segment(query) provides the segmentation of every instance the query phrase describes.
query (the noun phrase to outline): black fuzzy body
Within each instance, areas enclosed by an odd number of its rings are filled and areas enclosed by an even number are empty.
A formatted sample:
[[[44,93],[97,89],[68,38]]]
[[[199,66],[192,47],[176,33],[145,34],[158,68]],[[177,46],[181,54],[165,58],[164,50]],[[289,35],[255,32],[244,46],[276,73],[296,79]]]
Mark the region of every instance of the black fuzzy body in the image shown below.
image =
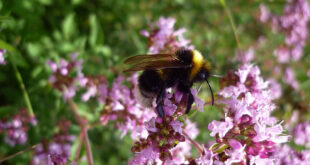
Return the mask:
[[[172,87],[176,85],[178,85],[178,90],[185,93],[188,93],[193,84],[194,83],[189,80],[190,68],[166,68],[168,69],[163,69],[159,71],[157,70],[146,70],[140,75],[138,80],[141,93],[144,97],[149,97],[152,95],[157,95],[163,87],[167,88]],[[185,65],[190,65],[192,62],[192,57],[193,55],[191,51],[182,49],[182,50],[177,51],[176,54],[177,58],[182,61]]]
[[[190,90],[193,85],[193,83],[198,82],[206,81],[209,76],[209,72],[210,66],[208,62],[204,60],[200,53],[195,50],[181,49],[175,52],[175,56],[180,62],[184,64],[184,67],[178,68],[168,68],[156,70],[144,70],[142,74],[138,77],[138,89],[139,93],[137,93],[140,99],[140,103],[146,106],[151,106],[153,98],[156,97],[156,109],[160,117],[164,117],[165,115],[163,107],[163,102],[165,94],[166,89],[177,85],[177,90],[183,93],[188,95],[187,99],[186,112],[187,114],[189,112],[194,101],[194,97]],[[211,87],[209,85],[211,92],[212,93]],[[212,95],[212,101],[213,99],[213,93]]]

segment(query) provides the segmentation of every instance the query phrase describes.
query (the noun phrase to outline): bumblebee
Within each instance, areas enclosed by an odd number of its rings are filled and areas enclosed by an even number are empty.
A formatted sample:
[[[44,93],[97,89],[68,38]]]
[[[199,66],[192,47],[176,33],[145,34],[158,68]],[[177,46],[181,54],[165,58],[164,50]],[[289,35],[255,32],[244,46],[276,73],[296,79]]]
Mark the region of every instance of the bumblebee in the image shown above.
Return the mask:
[[[150,107],[154,98],[156,97],[156,110],[160,117],[164,117],[165,115],[163,108],[163,102],[165,95],[166,89],[172,87],[176,85],[178,90],[183,93],[188,95],[187,100],[186,110],[185,114],[190,112],[194,99],[193,95],[190,90],[193,85],[193,83],[206,81],[209,87],[211,93],[212,99],[212,106],[214,103],[214,99],[213,92],[208,80],[210,76],[210,72],[211,66],[210,62],[204,59],[202,55],[199,51],[189,49],[181,48],[172,53],[162,54],[139,55],[133,56],[125,60],[124,64],[132,64],[132,67],[123,72],[128,72],[143,71],[143,73],[139,76],[138,81],[138,85],[135,89],[137,98],[140,104],[147,107]]]

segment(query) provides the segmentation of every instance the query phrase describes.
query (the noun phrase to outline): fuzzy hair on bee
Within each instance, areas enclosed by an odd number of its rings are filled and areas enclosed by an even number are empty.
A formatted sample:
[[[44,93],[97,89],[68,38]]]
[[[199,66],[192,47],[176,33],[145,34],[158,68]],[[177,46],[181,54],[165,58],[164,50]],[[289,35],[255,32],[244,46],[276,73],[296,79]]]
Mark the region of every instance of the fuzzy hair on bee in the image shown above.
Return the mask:
[[[209,87],[212,97],[212,106],[214,103],[214,98],[212,89],[208,81],[208,79],[210,76],[211,65],[209,61],[204,58],[201,53],[197,50],[181,48],[172,53],[162,54],[140,55],[134,56],[129,58],[125,60],[125,64],[133,64],[132,67],[123,72],[128,72],[143,71],[143,73],[139,76],[138,81],[138,85],[135,90],[136,95],[139,102],[142,106],[150,107],[155,97],[156,99],[156,110],[160,117],[164,117],[165,116],[163,108],[163,100],[165,95],[166,89],[172,87],[176,85],[178,90],[183,93],[188,95],[186,109],[185,113],[188,113],[190,110],[194,101],[194,98],[190,90],[194,83],[206,81]]]

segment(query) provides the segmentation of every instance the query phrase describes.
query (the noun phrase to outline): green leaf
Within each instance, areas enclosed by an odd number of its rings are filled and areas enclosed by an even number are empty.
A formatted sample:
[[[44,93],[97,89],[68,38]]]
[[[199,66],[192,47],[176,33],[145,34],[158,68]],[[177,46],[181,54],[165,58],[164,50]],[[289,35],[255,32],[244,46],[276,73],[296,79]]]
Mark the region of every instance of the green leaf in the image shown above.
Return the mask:
[[[190,110],[190,112],[188,114],[189,118],[190,117],[197,112],[197,109],[193,109],[195,110]]]
[[[16,49],[11,45],[2,40],[0,40],[0,48],[5,50],[10,51],[14,53],[18,53],[17,49]]]
[[[72,13],[68,15],[67,15],[62,24],[63,33],[65,38],[68,39],[70,39],[75,32],[76,32],[76,27],[74,17],[75,19],[75,15]]]
[[[0,16],[0,22],[5,21],[10,19],[10,17],[8,16]]]
[[[99,45],[103,44],[103,33],[101,29],[100,25],[97,19],[96,15],[92,14],[89,19],[90,23],[90,30],[89,43],[91,46],[92,47],[97,47],[95,46]]]

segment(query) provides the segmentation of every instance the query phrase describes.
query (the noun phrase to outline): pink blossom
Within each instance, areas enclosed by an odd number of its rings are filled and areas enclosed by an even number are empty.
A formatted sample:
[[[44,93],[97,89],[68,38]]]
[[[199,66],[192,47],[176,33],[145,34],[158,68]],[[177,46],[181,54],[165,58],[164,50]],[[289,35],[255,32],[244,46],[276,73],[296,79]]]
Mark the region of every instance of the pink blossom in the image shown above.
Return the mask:
[[[275,50],[274,51],[274,55],[276,56],[279,63],[286,63],[290,61],[290,50],[286,47],[280,47]]]
[[[208,126],[208,128],[211,132],[210,136],[216,136],[214,135],[218,134],[220,138],[223,138],[229,130],[233,128],[233,126],[232,119],[229,117],[225,117],[225,121],[215,121],[215,120],[211,122]]]
[[[295,73],[292,68],[288,67],[287,69],[286,67],[284,78],[283,76],[283,81],[289,85],[296,90],[300,89],[299,88],[299,84],[295,78]]]
[[[226,105],[224,109],[226,113],[225,117],[219,121],[212,121],[208,127],[211,132],[210,136],[216,136],[216,142],[213,146],[212,150],[215,151],[221,146],[230,146],[231,148],[224,149],[223,152],[229,157],[225,162],[226,164],[237,163],[241,163],[246,164],[252,162],[272,162],[271,154],[274,152],[276,144],[280,143],[284,143],[288,141],[288,136],[283,135],[283,128],[276,118],[270,116],[271,112],[276,108],[272,101],[276,97],[270,97],[271,90],[268,87],[268,82],[265,82],[260,75],[260,71],[258,67],[250,64],[243,64],[233,76],[230,71],[227,76],[220,82],[223,84],[231,84],[220,91],[219,95],[225,98],[227,98],[219,102]]]
[[[204,150],[203,155],[199,155],[201,156],[196,159],[196,163],[203,165],[213,165],[214,163],[213,159],[214,159],[215,154],[211,151],[205,146],[204,145]]]
[[[6,50],[4,50],[0,49],[0,65],[5,65],[6,63],[5,58],[4,60],[4,55],[6,52]]]
[[[245,149],[244,151],[245,146],[242,146],[238,141],[234,140],[230,140],[229,143],[233,148],[234,149],[228,150],[225,151],[226,155],[230,156],[229,157],[225,162],[225,164],[229,165],[235,163],[245,163],[246,154]]]
[[[249,49],[245,51],[241,51],[237,52],[237,53],[236,57],[237,61],[241,62],[243,64],[250,63],[254,58],[254,50],[253,48],[249,48]]]
[[[58,125],[60,132],[53,135],[52,141],[43,141],[38,145],[34,151],[34,155],[32,158],[31,165],[39,165],[44,164],[53,165],[62,164],[66,164],[70,155],[71,146],[74,139],[74,136],[68,134],[68,129],[71,123],[67,120],[63,119],[58,123]],[[42,146],[47,146],[45,147]]]
[[[141,33],[144,36],[148,38],[151,44],[149,45],[149,49],[150,53],[154,54],[162,52],[172,51],[180,47],[193,48],[193,46],[189,45],[190,41],[184,38],[183,34],[186,30],[183,28],[180,29],[175,31],[174,29],[174,25],[176,21],[174,18],[170,18],[160,17],[159,20],[151,25],[151,31],[149,32],[145,30],[142,30]]]
[[[298,124],[293,128],[292,132],[294,139],[295,144],[304,146],[309,147],[310,147],[310,122],[303,122]]]
[[[200,99],[197,95],[198,94],[198,90],[192,89],[191,90],[192,95],[193,93],[195,103],[197,106],[199,111],[202,112],[203,112],[204,103],[206,103],[204,101]]]
[[[278,146],[275,151],[273,156],[275,164],[276,165],[305,165],[309,164],[310,160],[310,152],[309,150],[297,151],[287,145],[282,145],[284,146]]]
[[[280,84],[275,80],[271,78],[269,79],[268,79],[271,96],[273,99],[279,99],[282,95],[282,89]]]
[[[148,131],[153,132],[157,132],[158,130],[155,125],[155,122],[156,120],[154,116],[150,121],[146,122],[145,121],[146,128]]]
[[[308,31],[307,25],[310,19],[310,6],[307,0],[287,0],[282,15],[278,16],[274,15],[275,14],[270,13],[265,5],[260,5],[261,15],[260,20],[264,23],[270,23],[274,32],[279,31],[285,35],[285,45],[278,48],[274,53],[277,57],[280,63],[286,63],[290,60],[298,61],[303,55],[303,50],[305,43],[307,39]]]
[[[260,7],[260,21],[264,23],[267,22],[267,21],[270,17],[270,13],[267,8],[264,4],[261,4]]]
[[[82,71],[82,61],[80,60],[76,60],[77,53],[74,54],[70,56],[72,56],[71,61],[68,62],[68,61],[64,59],[60,59],[58,63],[56,63],[50,60],[47,61],[47,65],[51,68],[52,72],[53,72],[49,79],[53,86],[55,88],[62,92],[63,96],[63,99],[66,100],[74,97],[78,88],[76,85],[76,83],[84,81],[84,83],[86,83]],[[75,70],[77,70],[77,74],[76,76],[72,76],[69,74]]]
[[[28,124],[35,125],[36,125],[36,118],[34,117],[29,116],[29,115],[26,110],[27,109],[22,108],[10,119],[9,120],[4,118],[2,119],[0,119],[0,134],[1,132],[5,133],[6,137],[5,137],[4,141],[11,146],[14,146],[18,144],[24,144],[26,143],[28,139],[27,132],[28,128]]]
[[[172,121],[170,124],[174,130],[174,131],[179,133],[182,134],[182,129],[183,131],[182,127],[184,124],[180,122],[175,120],[176,121]]]
[[[310,70],[307,71],[307,76],[310,77]]]

